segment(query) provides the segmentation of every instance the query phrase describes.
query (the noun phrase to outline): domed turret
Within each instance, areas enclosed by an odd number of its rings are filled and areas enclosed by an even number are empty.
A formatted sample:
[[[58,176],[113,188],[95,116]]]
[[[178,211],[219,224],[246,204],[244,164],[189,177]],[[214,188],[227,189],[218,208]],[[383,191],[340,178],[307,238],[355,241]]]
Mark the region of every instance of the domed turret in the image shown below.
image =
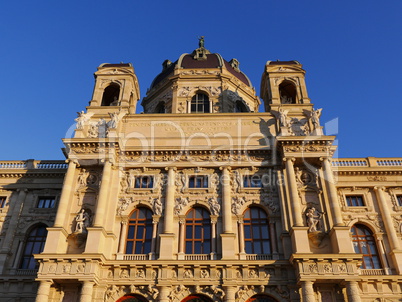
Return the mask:
[[[204,47],[204,41],[202,36],[199,43],[199,48],[195,49],[191,54],[182,54],[177,61],[173,62],[166,60],[163,63],[163,69],[161,73],[155,77],[142,103],[145,113],[201,113],[256,112],[260,103],[259,99],[256,95],[251,83],[247,76],[239,70],[239,63],[237,59],[233,59],[229,61],[224,60],[220,54],[212,53]]]

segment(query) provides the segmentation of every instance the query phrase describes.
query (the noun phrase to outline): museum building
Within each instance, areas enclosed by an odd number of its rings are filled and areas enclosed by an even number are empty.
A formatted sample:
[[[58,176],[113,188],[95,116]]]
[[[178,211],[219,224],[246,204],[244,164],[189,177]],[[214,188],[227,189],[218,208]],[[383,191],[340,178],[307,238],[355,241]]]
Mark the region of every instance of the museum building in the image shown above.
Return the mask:
[[[78,114],[76,128],[72,137],[63,139],[66,161],[27,160],[23,161],[0,161],[0,301],[68,302],[143,302],[150,301],[173,302],[245,302],[320,301],[329,302],[402,301],[402,158],[333,158],[335,136],[324,135],[320,121],[321,109],[315,109],[308,96],[302,65],[296,61],[267,61],[261,80],[261,96],[265,112],[258,112],[261,102],[247,76],[240,70],[238,59],[227,60],[205,48],[201,38],[199,47],[192,52],[183,54],[175,61],[164,60],[161,73],[155,77],[141,103],[144,112],[136,114],[137,103],[140,99],[139,86],[133,66],[128,63],[100,65],[95,73],[95,87],[88,107]]]

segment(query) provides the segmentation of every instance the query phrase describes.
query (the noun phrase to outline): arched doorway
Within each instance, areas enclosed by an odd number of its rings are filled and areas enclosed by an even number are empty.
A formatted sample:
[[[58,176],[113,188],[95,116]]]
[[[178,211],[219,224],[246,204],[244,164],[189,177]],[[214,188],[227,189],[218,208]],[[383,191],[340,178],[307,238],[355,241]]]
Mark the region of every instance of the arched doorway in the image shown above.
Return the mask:
[[[191,295],[182,300],[181,302],[214,302],[211,299],[202,295]]]
[[[246,302],[277,302],[276,300],[268,296],[264,295],[256,295],[252,297],[247,300]]]
[[[116,302],[148,302],[144,297],[138,295],[132,294],[134,295],[130,295],[124,296],[117,300]]]

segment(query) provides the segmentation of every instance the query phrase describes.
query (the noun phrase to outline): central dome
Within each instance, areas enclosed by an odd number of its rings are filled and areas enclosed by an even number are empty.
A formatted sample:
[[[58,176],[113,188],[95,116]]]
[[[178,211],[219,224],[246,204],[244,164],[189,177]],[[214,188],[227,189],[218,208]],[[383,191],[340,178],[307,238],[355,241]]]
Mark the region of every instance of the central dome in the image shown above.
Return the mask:
[[[156,76],[147,92],[147,96],[143,99],[142,104],[144,108],[144,113],[201,113],[252,112],[257,111],[260,102],[250,81],[246,75],[239,68],[239,62],[236,58],[226,62],[219,53],[212,53],[202,46],[200,42],[200,47],[194,50],[191,54],[187,53],[182,54],[175,62],[166,59],[163,63],[163,69],[161,73]]]

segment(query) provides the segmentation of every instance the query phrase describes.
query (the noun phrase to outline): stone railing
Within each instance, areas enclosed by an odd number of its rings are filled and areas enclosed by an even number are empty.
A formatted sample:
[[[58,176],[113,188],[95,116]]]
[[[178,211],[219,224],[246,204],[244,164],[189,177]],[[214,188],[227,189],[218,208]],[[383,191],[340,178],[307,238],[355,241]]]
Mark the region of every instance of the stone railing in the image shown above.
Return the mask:
[[[268,254],[247,254],[246,256],[246,260],[272,260],[272,255]]]
[[[67,169],[68,165],[65,161],[61,160],[27,160],[25,161],[0,161],[0,169]]]
[[[16,275],[23,276],[33,276],[37,274],[37,270],[35,269],[17,269],[15,272]]]
[[[187,254],[185,255],[184,256],[184,260],[190,260],[194,261],[201,260],[212,260],[211,258],[211,254]]]
[[[149,254],[117,254],[116,259],[117,260],[135,261],[140,261],[151,260]]]
[[[386,275],[385,270],[383,269],[360,269],[360,275],[373,276],[382,275]]]
[[[370,157],[366,158],[341,158],[335,159],[335,158],[331,160],[332,164],[332,166],[337,167],[385,167],[383,166],[392,167],[402,167],[402,158],[381,158]]]

